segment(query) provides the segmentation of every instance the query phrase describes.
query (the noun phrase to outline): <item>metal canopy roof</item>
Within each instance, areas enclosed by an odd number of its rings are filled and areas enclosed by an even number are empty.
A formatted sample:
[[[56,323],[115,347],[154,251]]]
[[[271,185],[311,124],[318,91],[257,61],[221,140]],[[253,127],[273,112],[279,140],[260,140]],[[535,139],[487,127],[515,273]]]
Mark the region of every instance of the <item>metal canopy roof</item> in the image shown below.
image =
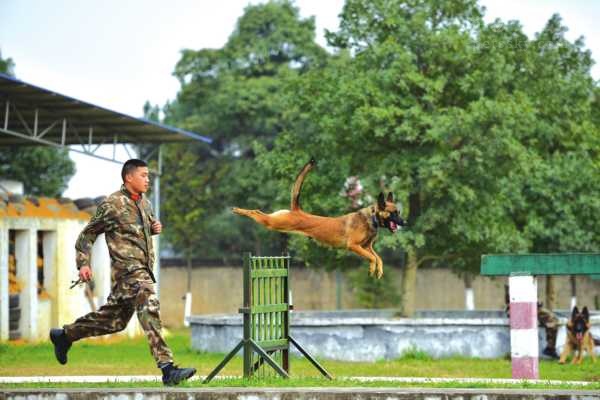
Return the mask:
[[[191,132],[157,123],[141,118],[136,118],[72,98],[19,80],[13,77],[0,73],[0,145],[8,145],[43,144],[61,147],[68,145],[82,145],[85,153],[92,155],[101,144],[134,143],[162,143],[189,140],[197,140],[208,143],[212,142],[210,138]]]

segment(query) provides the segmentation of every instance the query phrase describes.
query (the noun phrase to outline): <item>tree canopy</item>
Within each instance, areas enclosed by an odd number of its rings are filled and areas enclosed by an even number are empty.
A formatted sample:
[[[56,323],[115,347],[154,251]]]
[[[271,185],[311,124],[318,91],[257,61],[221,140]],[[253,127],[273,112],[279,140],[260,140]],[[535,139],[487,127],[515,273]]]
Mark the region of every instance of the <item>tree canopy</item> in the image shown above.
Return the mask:
[[[174,72],[182,85],[177,99],[165,107],[165,122],[194,131],[203,132],[213,139],[214,145],[194,144],[169,147],[165,152],[165,174],[164,205],[165,219],[171,228],[165,232],[175,247],[193,257],[239,257],[244,250],[257,253],[280,250],[284,237],[254,229],[250,222],[231,215],[229,208],[234,205],[255,208],[268,206],[275,195],[274,184],[255,161],[255,146],[271,148],[275,137],[281,132],[284,112],[284,96],[285,82],[321,64],[327,53],[314,42],[314,18],[300,18],[298,9],[289,1],[273,1],[265,4],[247,6],[224,48],[218,49],[184,50]]]
[[[339,215],[373,202],[380,191],[391,191],[402,204],[409,227],[397,234],[382,233],[376,247],[385,261],[406,259],[402,291],[406,315],[414,310],[414,286],[417,267],[427,264],[448,266],[461,271],[478,271],[482,253],[598,250],[600,235],[593,218],[600,210],[599,154],[600,89],[589,73],[593,60],[582,39],[568,41],[559,15],[553,16],[536,36],[530,39],[517,21],[484,22],[484,9],[474,0],[347,0],[340,16],[339,28],[327,34],[331,55],[314,43],[314,19],[302,19],[290,1],[276,1],[247,7],[226,45],[220,49],[185,50],[174,71],[182,86],[176,100],[165,107],[166,122],[215,137],[215,145],[173,146],[167,158],[167,217],[176,220],[179,206],[187,217],[178,220],[174,243],[188,239],[186,246],[198,254],[239,253],[246,250],[274,252],[289,250],[311,264],[332,267],[359,265],[362,261],[346,252],[320,248],[300,235],[287,238],[229,214],[229,205],[273,211],[289,206],[289,189],[299,169],[312,156],[319,162],[303,185],[303,209],[322,215]],[[349,198],[348,182],[359,182],[365,190]],[[202,249],[192,243],[206,243]]]
[[[536,38],[529,40],[517,22],[483,23],[483,10],[473,1],[346,1],[338,32],[329,33],[329,44],[339,49],[334,61],[295,80],[285,132],[278,137],[274,151],[260,154],[264,164],[274,171],[285,171],[284,180],[310,154],[326,161],[315,179],[303,189],[316,210],[330,215],[340,211],[342,198],[331,199],[348,176],[357,175],[364,181],[367,192],[373,195],[383,188],[395,192],[405,206],[409,227],[404,233],[384,236],[380,244],[409,253],[404,282],[404,305],[408,314],[413,313],[414,273],[418,265],[433,261],[463,269],[478,270],[481,253],[493,252],[556,251],[597,249],[600,236],[589,217],[599,211],[600,184],[591,177],[598,172],[598,158],[597,87],[590,75],[591,59],[581,40],[571,43],[565,39],[559,15],[553,16]]]

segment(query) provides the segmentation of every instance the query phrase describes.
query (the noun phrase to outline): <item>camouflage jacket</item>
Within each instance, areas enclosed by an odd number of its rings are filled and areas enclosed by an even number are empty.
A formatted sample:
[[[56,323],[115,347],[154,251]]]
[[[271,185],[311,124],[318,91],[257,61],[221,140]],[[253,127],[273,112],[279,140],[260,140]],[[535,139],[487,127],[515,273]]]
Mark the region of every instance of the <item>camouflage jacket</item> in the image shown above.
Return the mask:
[[[155,220],[150,203],[143,195],[136,201],[132,200],[128,190],[122,185],[121,190],[112,194],[98,206],[96,213],[80,234],[75,245],[76,251],[76,261],[78,269],[86,265],[90,266],[90,255],[93,244],[99,234],[105,233],[106,242],[108,247],[111,260],[113,278],[117,278],[128,272],[140,269],[147,269],[151,274],[154,261],[154,255],[151,234],[151,225]]]

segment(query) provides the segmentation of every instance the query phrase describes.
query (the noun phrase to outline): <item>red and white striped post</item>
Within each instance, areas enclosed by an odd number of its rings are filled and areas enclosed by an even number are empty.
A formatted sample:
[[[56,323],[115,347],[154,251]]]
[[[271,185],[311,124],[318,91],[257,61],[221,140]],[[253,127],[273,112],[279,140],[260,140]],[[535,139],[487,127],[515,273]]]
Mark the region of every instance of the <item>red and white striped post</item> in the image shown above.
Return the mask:
[[[512,375],[513,379],[539,379],[539,372],[538,361],[539,355],[537,311],[537,277],[530,275],[510,275],[509,280],[510,314],[510,335],[511,343]]]

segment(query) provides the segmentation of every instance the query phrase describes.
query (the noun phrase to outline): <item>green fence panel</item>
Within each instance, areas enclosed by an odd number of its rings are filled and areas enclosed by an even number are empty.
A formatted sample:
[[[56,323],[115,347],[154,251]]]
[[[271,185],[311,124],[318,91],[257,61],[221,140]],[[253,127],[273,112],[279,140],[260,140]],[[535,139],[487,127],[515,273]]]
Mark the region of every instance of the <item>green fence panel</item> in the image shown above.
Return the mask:
[[[297,348],[325,377],[332,379],[330,374],[304,349],[290,335],[290,281],[289,277],[290,263],[290,256],[263,257],[246,254],[244,258],[243,271],[243,306],[239,310],[243,315],[243,339],[207,377],[203,383],[210,382],[238,351],[243,350],[243,369],[244,377],[258,376],[262,377],[279,375],[285,378],[289,377],[290,367],[289,353],[291,344]]]

